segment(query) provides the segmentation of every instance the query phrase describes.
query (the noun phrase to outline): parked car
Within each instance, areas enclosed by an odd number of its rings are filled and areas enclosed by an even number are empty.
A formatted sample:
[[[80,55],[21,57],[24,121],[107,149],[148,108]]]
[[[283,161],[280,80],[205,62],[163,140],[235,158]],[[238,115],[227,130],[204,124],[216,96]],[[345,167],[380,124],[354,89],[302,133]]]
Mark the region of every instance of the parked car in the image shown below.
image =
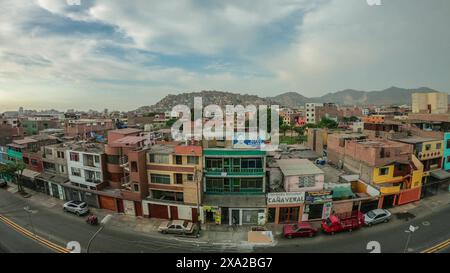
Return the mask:
[[[358,229],[364,225],[364,215],[359,211],[357,211],[347,215],[331,215],[326,219],[322,220],[322,230],[326,233],[333,235],[338,232],[347,231],[352,231]]]
[[[286,238],[290,239],[296,237],[312,237],[316,235],[318,230],[308,223],[301,223],[297,224],[290,224],[284,225],[283,230],[283,236]]]
[[[181,220],[174,220],[170,221],[163,221],[158,229],[160,233],[167,234],[190,235],[198,235],[198,229],[197,225],[189,221]]]
[[[86,203],[81,201],[69,201],[63,205],[63,210],[66,212],[70,212],[75,214],[79,216],[85,215],[89,213],[89,209]]]
[[[388,222],[391,218],[392,214],[387,210],[383,209],[377,209],[367,212],[364,216],[364,221],[367,226],[371,226],[377,224],[385,222]]]
[[[6,188],[7,186],[7,182],[5,180],[1,179],[0,180],[0,188]]]

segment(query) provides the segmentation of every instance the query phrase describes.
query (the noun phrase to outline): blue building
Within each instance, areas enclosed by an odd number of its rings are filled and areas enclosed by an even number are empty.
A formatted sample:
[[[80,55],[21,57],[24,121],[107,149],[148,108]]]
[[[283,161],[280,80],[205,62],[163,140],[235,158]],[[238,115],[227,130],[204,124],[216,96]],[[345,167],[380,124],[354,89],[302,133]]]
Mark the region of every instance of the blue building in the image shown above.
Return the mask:
[[[444,136],[444,156],[443,165],[443,169],[447,171],[450,171],[450,132],[446,132]]]

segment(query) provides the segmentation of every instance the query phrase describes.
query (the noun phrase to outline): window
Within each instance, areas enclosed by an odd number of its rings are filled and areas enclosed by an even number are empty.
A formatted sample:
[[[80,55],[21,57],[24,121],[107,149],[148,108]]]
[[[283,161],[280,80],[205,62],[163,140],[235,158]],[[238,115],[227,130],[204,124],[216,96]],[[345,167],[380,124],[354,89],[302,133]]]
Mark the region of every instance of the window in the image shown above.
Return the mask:
[[[38,166],[38,160],[34,159],[31,159],[31,165],[34,166]]]
[[[79,155],[80,154],[76,153],[71,152],[70,155],[70,161],[79,162]]]
[[[65,167],[62,165],[60,165],[60,171],[61,173],[65,173]]]
[[[57,157],[63,159],[64,159],[64,152],[58,151],[57,153]]]
[[[450,164],[450,156],[448,156],[447,159],[447,164]]]
[[[187,176],[187,180],[190,181],[194,181],[194,175],[192,174],[188,174]]]
[[[25,164],[29,164],[29,158],[25,157],[22,158],[24,159],[22,159]]]
[[[78,168],[71,168],[71,172],[73,176],[81,177],[81,170]]]
[[[262,168],[262,159],[258,158],[256,159],[242,159],[241,162],[241,168],[245,169],[246,168]]]
[[[137,172],[138,170],[138,166],[136,161],[132,161],[131,164],[131,171],[133,172]]]
[[[94,161],[96,164],[100,163],[100,157],[98,156],[94,156]]]
[[[119,165],[119,158],[121,158],[117,155],[107,155],[106,160],[108,164]]]
[[[436,149],[439,150],[441,149],[442,145],[441,143],[437,143],[436,145]]]
[[[187,163],[190,165],[198,165],[199,163],[199,157],[195,156],[188,156],[187,159]]]
[[[182,165],[182,156],[177,155],[176,157],[175,155],[175,161],[177,165]]]
[[[431,145],[429,144],[425,146],[425,150],[427,151],[431,150]]]
[[[151,174],[151,183],[162,184],[170,184],[171,180],[169,175]]]
[[[384,167],[386,168],[380,168],[379,170],[379,174],[380,176],[384,176],[389,174],[389,167]]]
[[[161,154],[150,154],[150,161],[151,163],[164,164],[169,164],[169,155]]]
[[[206,168],[210,169],[211,168],[222,168],[223,164],[222,159],[207,159],[206,162]]]
[[[310,187],[314,187],[315,185],[315,176],[300,176],[299,179],[299,188]]]
[[[446,149],[450,149],[450,138],[448,141],[447,139]]]
[[[139,184],[133,184],[133,188],[135,192],[139,192]]]
[[[53,155],[53,150],[51,149],[45,149],[45,154],[49,155]]]

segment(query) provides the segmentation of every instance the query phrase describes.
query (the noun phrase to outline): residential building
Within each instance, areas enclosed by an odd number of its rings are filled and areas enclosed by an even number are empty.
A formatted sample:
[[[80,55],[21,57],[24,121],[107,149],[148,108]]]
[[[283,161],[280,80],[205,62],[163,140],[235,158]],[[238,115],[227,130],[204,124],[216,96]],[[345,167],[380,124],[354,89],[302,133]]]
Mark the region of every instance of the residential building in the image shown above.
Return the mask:
[[[385,208],[410,202],[420,200],[423,172],[424,166],[413,153],[413,147],[409,144],[380,139],[373,140],[357,134],[335,134],[328,137],[328,159],[338,167],[359,175],[361,180],[376,187],[382,195],[381,206]]]
[[[58,139],[54,137],[50,136],[40,135],[31,137],[27,137],[23,139],[13,140],[13,142],[7,145],[8,149],[8,160],[13,161],[22,161],[26,164],[32,166],[31,169],[36,168],[37,171],[43,171],[42,155],[40,153],[41,147],[51,145],[58,143]],[[30,156],[31,156],[33,160],[30,160]]]
[[[67,165],[69,177],[71,184],[80,188],[94,190],[102,189],[105,185],[105,179],[104,175],[105,169],[105,157],[103,145],[95,143],[80,143],[70,145],[66,151]]]
[[[380,117],[374,116],[367,117],[363,117],[364,122],[363,125],[363,133],[371,138],[376,138],[393,139],[404,138],[408,136],[408,132],[402,122],[394,120],[389,119],[384,119],[384,116]]]
[[[323,118],[325,118],[333,120],[337,122],[343,117],[343,112],[339,109],[337,105],[333,103],[324,103],[323,105],[315,107],[315,114],[314,119],[315,117],[315,123],[319,123]]]
[[[314,124],[317,122],[316,115],[316,107],[319,107],[324,105],[321,103],[306,103],[305,106],[306,115],[307,123],[310,124]]]
[[[447,171],[450,171],[450,132],[446,132],[444,136],[444,158],[443,169]]]
[[[214,222],[218,224],[237,225],[243,225],[250,224],[255,225],[265,222],[266,208],[266,152],[258,149],[235,149],[225,148],[221,149],[213,148],[208,148],[203,150],[204,156],[204,194],[203,207],[206,222]]]
[[[305,195],[313,192],[317,193],[323,191],[324,187],[324,172],[310,161],[306,159],[281,159],[276,162],[281,172],[281,182],[284,188],[284,192],[271,192],[267,194],[268,215],[267,217],[268,221],[276,224],[283,223],[294,223],[316,219],[323,219],[324,202],[309,202],[305,205]]]
[[[112,119],[76,119],[74,120],[67,120],[65,123],[65,135],[69,137],[78,137],[84,139],[94,138],[98,136],[106,136],[108,131],[114,129],[115,125]]]
[[[149,192],[149,196],[143,200],[143,207],[144,215],[152,218],[171,219],[175,220],[180,219],[194,221],[203,221],[203,214],[201,210],[202,196],[202,148],[201,146],[183,145],[176,143],[170,144],[157,144],[150,147],[147,151],[147,169]]]
[[[25,137],[26,136],[31,136],[39,134],[40,131],[52,128],[59,128],[60,124],[58,120],[50,119],[37,118],[33,118],[29,117],[31,118],[22,119],[21,122],[21,126],[23,129]]]
[[[9,122],[12,120],[10,119],[5,119],[7,120],[0,119],[0,146],[5,146],[10,143],[14,141],[12,140],[23,138],[23,129],[19,127],[17,123]]]
[[[415,114],[448,114],[448,93],[433,92],[431,93],[416,93],[412,94],[412,112]]]

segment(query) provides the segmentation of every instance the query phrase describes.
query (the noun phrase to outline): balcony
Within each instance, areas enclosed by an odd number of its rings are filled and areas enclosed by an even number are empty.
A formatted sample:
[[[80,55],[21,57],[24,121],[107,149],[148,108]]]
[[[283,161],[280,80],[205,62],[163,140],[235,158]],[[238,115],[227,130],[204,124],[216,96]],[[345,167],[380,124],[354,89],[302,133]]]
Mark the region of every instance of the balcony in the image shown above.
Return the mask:
[[[220,176],[224,177],[229,176],[263,176],[265,175],[264,170],[263,168],[208,168],[206,169],[205,170],[205,175],[210,176]]]
[[[126,176],[122,178],[121,177],[121,182],[122,184],[126,184],[130,183],[130,176]]]

